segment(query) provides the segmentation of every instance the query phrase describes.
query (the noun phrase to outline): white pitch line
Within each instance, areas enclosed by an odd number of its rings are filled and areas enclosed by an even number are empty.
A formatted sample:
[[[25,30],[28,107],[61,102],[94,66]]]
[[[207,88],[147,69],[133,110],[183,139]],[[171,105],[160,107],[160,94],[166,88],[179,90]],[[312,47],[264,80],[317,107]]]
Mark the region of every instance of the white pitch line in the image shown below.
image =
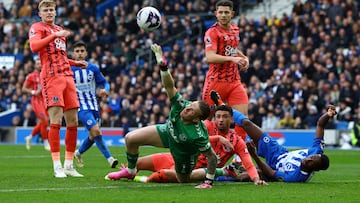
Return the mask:
[[[105,186],[93,187],[95,186],[89,187],[61,188],[43,188],[13,189],[0,189],[0,193],[12,193],[21,192],[42,191],[54,191],[83,190],[104,189],[118,189],[123,187],[125,185],[120,185],[118,186]],[[132,185],[128,185],[125,187],[130,188],[156,188],[171,187],[175,186],[176,187],[180,185],[180,184],[175,183],[163,184],[165,183],[154,184],[138,183],[140,184]],[[360,180],[354,180],[344,181],[338,180],[340,181],[332,181],[322,182],[318,184],[337,183],[360,183]],[[220,186],[224,186],[232,184],[236,185],[237,184],[245,184],[247,183],[236,182],[232,183],[226,182],[217,182],[216,185]],[[195,187],[197,183],[183,183],[182,186],[191,186]],[[289,184],[287,183],[282,183],[278,182],[278,184]],[[298,184],[302,184],[305,186],[308,184],[300,183]]]
[[[20,159],[27,158],[25,159],[40,158],[47,158],[52,156],[49,155],[20,155],[22,156],[18,155],[20,156],[14,155],[7,155],[9,156],[3,155],[5,156],[0,156],[0,159]]]
[[[8,193],[21,192],[40,191],[58,191],[77,190],[84,190],[103,189],[117,189],[123,187],[123,185],[118,185],[120,186],[108,186],[90,187],[86,187],[66,188],[39,188],[19,189],[0,189],[0,193]],[[152,184],[140,183],[136,185],[129,185],[125,187],[130,188],[149,188],[160,187],[167,186],[165,187],[180,185],[178,184]],[[187,185],[191,186],[192,184],[195,188],[195,184],[188,183],[186,184],[181,184],[183,185]]]

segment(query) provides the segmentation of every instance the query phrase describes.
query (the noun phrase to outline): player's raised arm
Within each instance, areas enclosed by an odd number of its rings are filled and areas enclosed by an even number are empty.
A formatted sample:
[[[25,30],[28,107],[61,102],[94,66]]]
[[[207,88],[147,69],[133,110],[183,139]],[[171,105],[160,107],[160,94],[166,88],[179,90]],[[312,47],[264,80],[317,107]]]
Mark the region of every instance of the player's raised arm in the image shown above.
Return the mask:
[[[330,105],[328,105],[327,108],[327,112],[322,115],[319,119],[317,123],[316,133],[315,134],[315,138],[323,138],[324,134],[325,125],[327,124],[328,120],[337,114],[335,107],[336,106]]]
[[[169,99],[170,99],[176,95],[177,89],[175,88],[174,81],[172,77],[170,72],[168,70],[166,61],[162,54],[162,51],[161,46],[157,45],[158,44],[155,44],[151,45],[151,48],[154,53],[156,57],[157,63],[160,67],[161,71],[161,75],[162,83],[168,95]]]

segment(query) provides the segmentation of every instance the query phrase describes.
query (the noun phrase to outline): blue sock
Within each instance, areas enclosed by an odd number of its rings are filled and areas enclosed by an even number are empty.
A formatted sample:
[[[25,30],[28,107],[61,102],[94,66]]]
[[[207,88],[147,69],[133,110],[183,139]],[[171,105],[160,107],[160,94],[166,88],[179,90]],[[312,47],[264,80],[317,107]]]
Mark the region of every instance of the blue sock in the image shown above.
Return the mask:
[[[95,136],[94,140],[96,144],[96,145],[106,159],[110,157],[111,155],[108,148],[107,147],[104,142],[101,135],[97,136]]]
[[[233,116],[235,124],[240,125],[238,126],[242,126],[242,122],[244,119],[248,119],[248,117],[247,117],[242,113],[234,109],[233,110]]]
[[[85,152],[93,145],[94,141],[90,140],[89,137],[87,137],[82,144],[78,150],[79,153],[82,154]]]

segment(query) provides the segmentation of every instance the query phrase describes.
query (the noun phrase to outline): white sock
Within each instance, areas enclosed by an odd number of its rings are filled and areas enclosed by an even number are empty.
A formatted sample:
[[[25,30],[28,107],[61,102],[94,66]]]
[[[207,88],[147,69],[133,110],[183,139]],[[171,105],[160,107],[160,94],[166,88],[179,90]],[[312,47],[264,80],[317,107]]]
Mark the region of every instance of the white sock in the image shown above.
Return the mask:
[[[136,172],[136,168],[132,169],[128,168],[128,172],[131,174],[135,174]]]
[[[108,163],[111,163],[114,159],[112,156],[108,158],[107,159]]]
[[[64,168],[70,168],[73,164],[73,160],[65,160],[64,163]]]
[[[53,161],[53,165],[54,169],[61,168],[62,168],[62,165],[60,161]]]

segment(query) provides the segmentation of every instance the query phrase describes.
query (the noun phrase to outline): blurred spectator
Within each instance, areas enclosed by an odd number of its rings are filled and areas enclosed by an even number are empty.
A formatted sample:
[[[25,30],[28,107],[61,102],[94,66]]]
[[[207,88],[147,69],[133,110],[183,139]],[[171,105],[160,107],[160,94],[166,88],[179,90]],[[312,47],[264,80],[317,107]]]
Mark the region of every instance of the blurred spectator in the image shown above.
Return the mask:
[[[32,6],[30,0],[24,0],[23,3],[23,4],[20,8],[18,12],[18,17],[21,18],[26,17],[31,18],[32,14]]]
[[[31,108],[26,110],[25,110],[22,115],[22,117],[19,124],[20,126],[25,127],[35,126],[36,124],[36,120],[32,115],[32,110]]]
[[[261,128],[265,130],[272,130],[277,128],[277,125],[279,121],[279,118],[274,115],[273,111],[267,111],[267,114],[265,118],[264,116],[261,126]]]
[[[119,96],[119,94],[115,92],[114,94],[113,92],[113,94],[109,96],[108,101],[108,106],[111,111],[111,115],[113,115],[117,117],[119,117],[121,109],[121,106],[122,100]]]
[[[283,118],[284,117],[284,113],[285,113],[283,110],[281,105],[279,104],[277,104],[274,110],[274,116],[278,118]]]
[[[295,118],[300,117],[302,121],[306,118],[308,114],[308,110],[305,106],[303,100],[298,100],[296,103],[296,104],[293,116]]]
[[[292,13],[294,13],[299,16],[303,15],[304,13],[304,3],[303,5],[302,0],[296,0],[296,2],[294,4],[292,11]]]
[[[20,116],[14,116],[12,119],[11,125],[14,126],[21,126],[21,120]]]
[[[5,7],[3,2],[0,2],[0,14],[6,19],[8,19],[10,17],[10,13],[9,12]]]
[[[295,121],[296,120],[292,118],[291,112],[288,112],[288,111],[284,113],[284,117],[280,119],[278,123],[277,128],[282,129],[290,129],[294,128]]]
[[[145,127],[148,121],[147,120],[142,110],[137,110],[136,113],[135,121],[137,124],[137,126],[136,127],[142,128],[140,127]]]
[[[314,129],[316,128],[316,124],[319,117],[319,115],[317,107],[314,105],[310,105],[309,109],[308,107],[309,114],[305,117],[304,122],[304,123],[307,127],[309,129]]]
[[[350,121],[352,118],[351,114],[352,110],[353,109],[349,106],[347,104],[343,99],[342,102],[341,100],[338,106],[336,106],[336,110],[338,113],[336,119],[339,121]]]
[[[121,123],[120,127],[122,127],[123,131],[123,135],[125,136],[129,131],[130,125],[129,120],[126,116],[122,116],[121,119]]]
[[[111,127],[110,114],[107,112],[103,112],[101,115],[101,126],[104,127]]]
[[[302,121],[301,116],[300,118],[299,116],[295,118],[295,121],[293,127],[295,129],[305,129],[308,127],[303,123],[303,119]]]

